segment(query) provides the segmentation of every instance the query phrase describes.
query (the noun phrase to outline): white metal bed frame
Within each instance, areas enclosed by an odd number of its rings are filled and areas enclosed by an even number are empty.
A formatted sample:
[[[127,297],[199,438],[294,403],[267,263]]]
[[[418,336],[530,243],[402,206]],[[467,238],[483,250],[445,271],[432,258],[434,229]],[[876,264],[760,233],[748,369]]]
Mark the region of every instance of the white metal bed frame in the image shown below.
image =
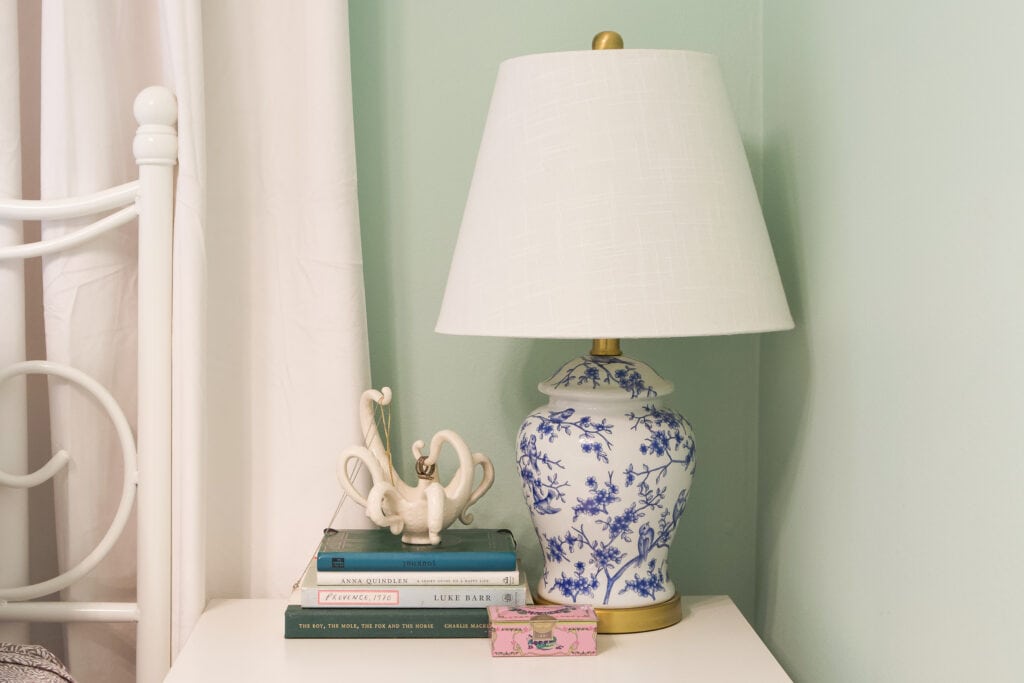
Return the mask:
[[[136,670],[138,683],[161,682],[171,663],[171,269],[174,167],[177,158],[176,101],[168,89],[150,86],[135,99],[134,110],[138,125],[133,144],[139,179],[98,193],[57,200],[0,200],[0,220],[53,220],[93,216],[117,209],[87,226],[58,238],[0,248],[0,261],[40,256],[72,248],[138,218],[138,376],[137,441],[120,406],[100,383],[76,368],[47,361],[22,361],[0,370],[0,384],[17,375],[39,374],[55,376],[79,385],[102,405],[116,428],[123,455],[124,479],[120,503],[111,525],[96,547],[72,568],[45,582],[0,590],[0,621],[95,622],[137,622]],[[109,552],[126,526],[133,504],[137,504],[137,589],[135,602],[33,601],[68,587],[91,571]],[[64,467],[71,456],[61,449],[37,471],[20,476],[0,471],[0,486],[29,488],[47,481]]]

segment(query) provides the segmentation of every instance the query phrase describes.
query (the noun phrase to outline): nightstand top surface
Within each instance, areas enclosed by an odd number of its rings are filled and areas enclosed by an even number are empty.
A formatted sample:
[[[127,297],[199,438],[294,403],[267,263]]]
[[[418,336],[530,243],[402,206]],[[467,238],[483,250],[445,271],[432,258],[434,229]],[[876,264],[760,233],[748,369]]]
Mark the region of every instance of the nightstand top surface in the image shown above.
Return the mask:
[[[757,681],[764,683],[791,681],[730,599],[724,596],[683,597],[683,622],[662,630],[638,634],[598,635],[598,655],[582,657],[553,657],[493,658],[488,639],[287,639],[283,638],[285,599],[214,600],[210,603],[169,673],[164,683],[197,683],[228,680],[269,681],[314,680],[343,672],[346,678],[356,680],[377,678],[386,673],[386,679],[466,683],[536,680],[586,680],[595,681],[638,680],[639,675],[645,683],[691,681]]]

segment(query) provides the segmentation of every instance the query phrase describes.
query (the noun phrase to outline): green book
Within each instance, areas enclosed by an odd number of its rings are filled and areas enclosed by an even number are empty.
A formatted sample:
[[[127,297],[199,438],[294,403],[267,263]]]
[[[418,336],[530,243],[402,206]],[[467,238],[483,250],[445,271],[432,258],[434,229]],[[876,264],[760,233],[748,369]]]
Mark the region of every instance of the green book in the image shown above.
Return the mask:
[[[480,571],[513,570],[516,566],[516,544],[511,531],[504,529],[463,528],[446,530],[441,533],[441,542],[437,545],[412,545],[402,543],[401,539],[385,528],[326,530],[317,553],[317,571]]]
[[[287,605],[285,613],[285,638],[485,638],[490,636],[487,608],[304,608],[295,604]]]

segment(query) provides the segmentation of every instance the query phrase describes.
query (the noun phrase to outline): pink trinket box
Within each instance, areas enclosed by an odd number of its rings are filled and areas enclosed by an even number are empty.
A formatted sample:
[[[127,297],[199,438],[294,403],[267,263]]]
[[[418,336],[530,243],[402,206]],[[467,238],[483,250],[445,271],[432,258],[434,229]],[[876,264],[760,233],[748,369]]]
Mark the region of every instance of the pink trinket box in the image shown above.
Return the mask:
[[[592,607],[584,605],[569,606],[551,605],[527,605],[522,607],[488,606],[491,641],[491,654],[496,657],[582,655],[595,655],[596,649],[597,617]]]

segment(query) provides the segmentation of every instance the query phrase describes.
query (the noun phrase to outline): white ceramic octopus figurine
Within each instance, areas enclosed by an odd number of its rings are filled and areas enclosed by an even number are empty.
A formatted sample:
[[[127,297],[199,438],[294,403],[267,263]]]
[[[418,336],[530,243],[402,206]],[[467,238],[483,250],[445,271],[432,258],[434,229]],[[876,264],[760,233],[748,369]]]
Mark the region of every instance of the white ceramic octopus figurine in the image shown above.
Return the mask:
[[[338,465],[338,478],[348,495],[365,508],[367,516],[379,526],[388,526],[393,534],[402,534],[403,543],[426,545],[441,543],[440,533],[457,519],[466,524],[472,523],[472,516],[466,509],[487,492],[494,480],[494,470],[491,461],[481,453],[472,453],[463,439],[451,430],[441,430],[432,437],[428,454],[422,455],[423,441],[418,439],[412,446],[412,454],[416,459],[417,485],[412,487],[394,476],[374,418],[375,407],[389,405],[393,396],[390,388],[384,387],[379,391],[372,389],[363,392],[360,402],[360,421],[367,446],[351,446],[341,454]],[[450,444],[458,455],[459,465],[447,486],[440,484],[436,463],[444,443]],[[366,495],[358,491],[351,480],[348,464],[351,459],[358,459],[366,465],[372,480],[371,487]],[[476,464],[481,466],[483,474],[480,484],[473,488]]]

